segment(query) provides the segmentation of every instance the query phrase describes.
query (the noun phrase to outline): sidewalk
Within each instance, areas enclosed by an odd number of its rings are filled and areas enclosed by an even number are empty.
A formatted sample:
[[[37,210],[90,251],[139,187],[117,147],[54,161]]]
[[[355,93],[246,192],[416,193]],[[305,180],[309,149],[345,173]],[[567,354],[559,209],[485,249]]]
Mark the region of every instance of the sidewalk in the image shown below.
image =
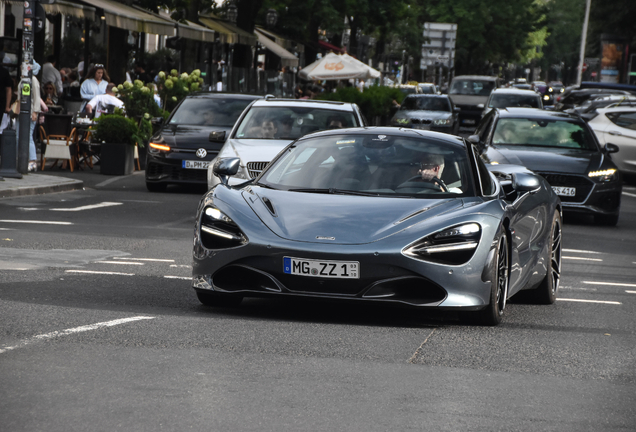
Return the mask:
[[[81,180],[70,178],[73,174],[69,172],[69,177],[65,177],[53,175],[49,175],[38,173],[31,173],[23,175],[22,179],[11,178],[3,177],[4,180],[0,180],[0,198],[33,195],[82,189],[84,188],[84,182]]]

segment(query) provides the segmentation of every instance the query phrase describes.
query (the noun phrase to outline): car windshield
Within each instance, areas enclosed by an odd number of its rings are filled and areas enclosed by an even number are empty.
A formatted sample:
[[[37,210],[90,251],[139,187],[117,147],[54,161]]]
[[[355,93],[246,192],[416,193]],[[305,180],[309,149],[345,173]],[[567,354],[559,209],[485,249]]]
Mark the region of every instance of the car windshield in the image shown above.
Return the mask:
[[[419,86],[422,94],[435,94],[435,91],[434,86],[430,85],[421,85]]]
[[[402,104],[400,108],[402,110],[418,110],[437,111],[441,111],[450,112],[451,110],[449,101],[445,98],[437,97],[406,97]]]
[[[280,139],[293,140],[315,131],[321,130],[354,127],[360,126],[356,120],[353,112],[347,111],[305,107],[291,107],[270,106],[266,107],[252,107],[240,123],[235,138],[252,139]]]
[[[410,86],[408,87],[402,86],[398,88],[404,93],[407,94],[413,94],[417,93],[417,88],[416,90],[415,86]]]
[[[488,96],[496,86],[494,81],[466,79],[461,80],[454,80],[450,90],[450,94],[467,95]]]
[[[300,141],[292,146],[268,167],[258,183],[271,188],[304,192],[403,197],[444,197],[475,196],[467,153],[464,147],[418,137],[343,134],[317,137]]]
[[[591,135],[583,125],[575,122],[560,120],[509,118],[499,119],[493,137],[493,144],[508,145],[517,145],[534,146],[577,149],[586,150],[597,150],[596,145]]]
[[[170,124],[196,125],[207,126],[219,126],[232,127],[242,112],[253,101],[250,99],[226,98],[186,98],[178,107],[170,120]]]
[[[540,98],[536,95],[498,94],[496,92],[490,96],[491,98],[488,106],[492,108],[524,107],[535,108],[541,108],[540,102]]]

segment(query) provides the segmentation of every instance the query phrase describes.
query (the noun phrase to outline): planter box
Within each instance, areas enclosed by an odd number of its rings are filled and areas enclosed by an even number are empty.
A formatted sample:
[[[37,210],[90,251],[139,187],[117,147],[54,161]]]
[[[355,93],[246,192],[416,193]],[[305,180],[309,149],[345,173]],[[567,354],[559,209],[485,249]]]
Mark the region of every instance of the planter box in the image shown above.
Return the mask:
[[[106,175],[129,175],[133,173],[134,167],[134,146],[122,143],[104,143],[101,145],[100,158],[100,173]]]

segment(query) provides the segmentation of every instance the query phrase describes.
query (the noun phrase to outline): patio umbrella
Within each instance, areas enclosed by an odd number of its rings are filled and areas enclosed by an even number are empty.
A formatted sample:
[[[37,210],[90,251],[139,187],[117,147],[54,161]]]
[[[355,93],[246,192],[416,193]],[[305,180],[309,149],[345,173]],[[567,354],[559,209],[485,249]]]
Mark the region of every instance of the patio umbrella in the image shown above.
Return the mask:
[[[332,80],[363,79],[376,78],[380,76],[380,72],[370,67],[348,55],[339,55],[332,53],[328,53],[327,55],[302,69],[299,73],[300,78],[307,80]]]

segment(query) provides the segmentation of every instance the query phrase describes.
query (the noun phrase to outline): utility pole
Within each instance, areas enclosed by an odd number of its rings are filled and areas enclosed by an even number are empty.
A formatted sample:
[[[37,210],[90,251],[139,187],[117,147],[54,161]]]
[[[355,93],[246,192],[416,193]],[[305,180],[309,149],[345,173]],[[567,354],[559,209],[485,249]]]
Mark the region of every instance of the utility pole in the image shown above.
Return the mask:
[[[24,6],[23,15],[22,57],[23,61],[20,70],[20,74],[23,84],[18,90],[20,91],[20,106],[18,140],[18,172],[24,174],[28,173],[29,150],[30,136],[32,79],[33,79],[32,69],[33,61],[35,24],[35,11],[37,4],[37,0],[28,0],[23,3]]]
[[[577,81],[577,85],[581,86],[582,79],[583,69],[585,54],[585,50],[587,33],[589,17],[591,4],[591,0],[586,0],[586,8],[581,37],[580,56],[578,68]]]

